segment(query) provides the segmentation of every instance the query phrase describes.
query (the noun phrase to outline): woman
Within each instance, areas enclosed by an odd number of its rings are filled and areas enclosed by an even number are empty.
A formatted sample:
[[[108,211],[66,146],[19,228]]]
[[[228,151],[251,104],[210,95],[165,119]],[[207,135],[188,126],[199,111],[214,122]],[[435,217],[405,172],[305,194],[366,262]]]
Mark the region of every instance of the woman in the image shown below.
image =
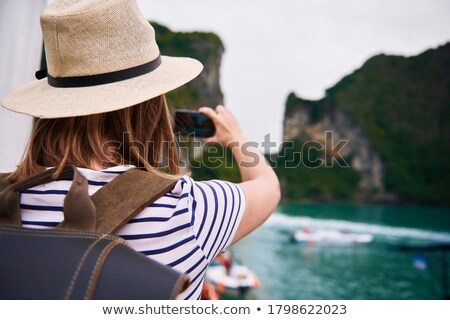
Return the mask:
[[[22,161],[10,177],[10,181],[17,181],[50,167],[56,167],[58,172],[67,164],[74,164],[89,181],[89,194],[93,194],[119,174],[134,167],[160,174],[159,168],[165,154],[169,174],[179,175],[178,157],[168,109],[164,94],[196,77],[201,71],[202,65],[194,59],[160,56],[153,29],[148,23],[133,0],[55,0],[46,9],[41,17],[48,71],[38,72],[42,78],[15,90],[3,99],[2,105],[11,110],[40,118],[33,129],[28,148]],[[205,141],[232,147],[233,154],[240,167],[243,182],[239,184],[217,181],[197,182],[186,176],[181,177],[173,189],[142,211],[116,233],[125,238],[135,250],[189,275],[192,281],[190,287],[180,295],[180,299],[199,299],[206,268],[216,255],[251,232],[267,219],[278,203],[280,196],[278,179],[261,154],[254,148],[244,148],[246,140],[235,118],[228,109],[218,106],[215,110],[205,107],[199,109],[212,119],[216,127],[216,135]],[[21,216],[23,226],[34,228],[52,228],[63,220],[62,204],[71,181],[55,181],[23,191],[21,197]]]

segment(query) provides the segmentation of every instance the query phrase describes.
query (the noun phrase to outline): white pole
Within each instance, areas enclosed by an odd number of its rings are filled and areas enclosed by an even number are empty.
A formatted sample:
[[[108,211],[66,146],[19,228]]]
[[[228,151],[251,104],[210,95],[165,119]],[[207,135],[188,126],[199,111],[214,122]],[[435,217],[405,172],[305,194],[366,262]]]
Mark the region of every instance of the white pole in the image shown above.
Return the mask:
[[[34,79],[34,72],[39,69],[42,47],[42,37],[39,20],[39,16],[47,4],[47,0],[0,0],[0,98],[3,98],[11,90]],[[27,142],[32,125],[32,117],[15,113],[0,107],[0,172],[13,171],[21,158]]]

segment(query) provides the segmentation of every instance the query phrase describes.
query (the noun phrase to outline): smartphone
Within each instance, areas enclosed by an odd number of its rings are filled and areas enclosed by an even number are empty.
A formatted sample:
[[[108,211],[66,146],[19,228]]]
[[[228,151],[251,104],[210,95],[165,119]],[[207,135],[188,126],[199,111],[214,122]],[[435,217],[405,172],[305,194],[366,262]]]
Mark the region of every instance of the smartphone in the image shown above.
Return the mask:
[[[213,121],[206,115],[194,110],[182,109],[177,109],[175,112],[175,133],[185,136],[189,136],[190,135],[198,137],[212,137],[215,133],[215,127]]]

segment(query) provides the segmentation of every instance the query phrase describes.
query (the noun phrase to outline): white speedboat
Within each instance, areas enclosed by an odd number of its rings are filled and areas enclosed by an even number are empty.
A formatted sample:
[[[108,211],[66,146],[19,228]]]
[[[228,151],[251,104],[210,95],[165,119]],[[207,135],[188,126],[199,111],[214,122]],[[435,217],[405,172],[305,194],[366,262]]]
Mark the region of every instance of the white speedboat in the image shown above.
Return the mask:
[[[233,262],[228,267],[217,261],[213,261],[207,269],[205,281],[215,286],[216,290],[219,294],[226,293],[244,294],[251,289],[255,289],[259,287],[259,280],[255,273],[246,266],[233,259]]]
[[[315,243],[338,244],[367,243],[373,242],[374,236],[370,234],[365,234],[345,232],[334,230],[323,229],[315,230],[310,230],[306,228],[294,232],[291,237],[294,242],[301,243]]]

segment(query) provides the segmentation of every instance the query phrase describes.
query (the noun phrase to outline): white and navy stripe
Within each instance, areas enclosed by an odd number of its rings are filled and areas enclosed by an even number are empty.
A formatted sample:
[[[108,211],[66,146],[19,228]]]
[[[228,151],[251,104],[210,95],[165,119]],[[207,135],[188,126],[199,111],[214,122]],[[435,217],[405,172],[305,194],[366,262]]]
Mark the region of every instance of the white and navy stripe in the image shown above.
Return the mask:
[[[171,192],[164,195],[137,215],[126,225],[118,231],[117,235],[123,237],[136,250],[158,261],[179,271],[188,273],[191,279],[191,286],[178,297],[181,299],[199,299],[207,266],[219,252],[223,251],[230,245],[243,214],[245,207],[245,199],[242,189],[235,184],[216,180],[204,182],[197,182],[188,177],[182,177]],[[72,181],[60,180],[25,190],[21,194],[21,213],[23,226],[31,228],[47,228],[54,227],[63,220],[62,210],[64,198]],[[118,166],[102,171],[98,171],[80,168],[79,171],[89,180],[89,191],[91,195],[119,174],[125,171],[131,167]]]

